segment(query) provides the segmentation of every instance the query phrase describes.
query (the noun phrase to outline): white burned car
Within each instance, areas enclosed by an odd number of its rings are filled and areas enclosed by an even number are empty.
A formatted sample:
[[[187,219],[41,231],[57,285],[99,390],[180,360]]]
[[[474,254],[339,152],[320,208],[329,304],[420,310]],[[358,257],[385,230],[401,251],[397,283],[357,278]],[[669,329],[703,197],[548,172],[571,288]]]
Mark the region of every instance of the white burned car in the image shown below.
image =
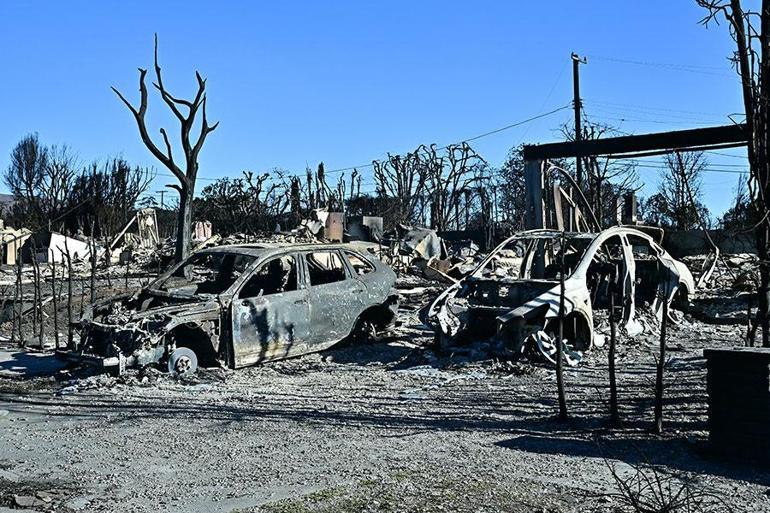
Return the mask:
[[[594,340],[594,312],[609,308],[612,293],[616,305],[622,308],[621,326],[632,332],[639,328],[635,315],[637,305],[648,304],[654,312],[660,313],[661,300],[686,304],[695,287],[692,275],[684,264],[674,259],[648,235],[637,229],[625,227],[614,227],[598,233],[566,233],[549,230],[535,230],[522,232],[506,240],[487,256],[472,273],[443,292],[430,306],[427,313],[427,320],[437,334],[439,344],[444,345],[465,339],[499,338],[511,349],[521,352],[531,341],[548,359],[553,359],[559,314],[561,257],[564,252],[565,280],[565,306],[564,337],[570,350],[581,351],[592,347]]]
[[[386,325],[394,318],[397,307],[397,294],[394,290],[395,275],[391,269],[364,251],[347,244],[281,245],[261,245],[254,244],[216,247],[195,253],[135,294],[111,298],[93,305],[80,322],[80,341],[76,350],[63,354],[70,359],[88,362],[120,372],[127,367],[160,363],[177,373],[194,372],[199,360],[206,364],[221,364],[235,368],[325,349],[358,332],[369,333]]]

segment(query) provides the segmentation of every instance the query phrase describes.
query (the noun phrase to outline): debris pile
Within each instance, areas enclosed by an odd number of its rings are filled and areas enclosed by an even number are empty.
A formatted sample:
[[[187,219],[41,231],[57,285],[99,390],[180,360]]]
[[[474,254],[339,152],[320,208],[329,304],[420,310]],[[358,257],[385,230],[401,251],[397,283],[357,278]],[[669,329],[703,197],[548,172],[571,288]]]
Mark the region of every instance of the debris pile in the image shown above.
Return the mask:
[[[704,282],[695,292],[691,298],[691,313],[705,322],[713,324],[747,324],[749,310],[755,311],[756,307],[755,292],[759,277],[759,260],[756,254],[726,254],[719,257],[713,267],[710,279]],[[709,255],[698,255],[682,258],[683,262],[696,273],[711,264]]]
[[[380,258],[394,268],[397,272],[418,275],[428,279],[449,284],[455,283],[474,269],[480,261],[481,254],[477,245],[469,240],[457,241],[449,243],[439,236],[435,230],[423,227],[413,227],[401,224],[394,231],[386,233],[382,239],[383,249],[380,253]]]

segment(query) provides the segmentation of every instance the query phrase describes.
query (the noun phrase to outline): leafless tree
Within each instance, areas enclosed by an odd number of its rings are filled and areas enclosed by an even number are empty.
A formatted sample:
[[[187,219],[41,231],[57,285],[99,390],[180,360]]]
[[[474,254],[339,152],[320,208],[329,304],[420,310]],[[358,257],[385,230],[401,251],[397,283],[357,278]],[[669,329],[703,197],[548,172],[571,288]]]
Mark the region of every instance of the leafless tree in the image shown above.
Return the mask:
[[[452,225],[459,229],[461,212],[467,212],[471,190],[478,191],[481,186],[485,185],[483,173],[486,163],[482,157],[475,152],[467,142],[447,146],[443,155],[439,153],[435,144],[428,147],[422,146],[420,150],[423,154],[422,161],[426,171],[430,198],[432,206],[432,227],[438,230],[446,230]],[[466,208],[461,209],[464,199]]]
[[[139,68],[140,104],[135,108],[115,87],[111,88],[124,103],[134,116],[143,142],[154,156],[173,173],[179,183],[171,186],[179,192],[179,208],[177,222],[177,231],[175,251],[175,259],[178,263],[189,254],[190,248],[193,201],[197,176],[199,168],[198,157],[208,134],[215,130],[219,123],[209,125],[206,113],[206,80],[196,71],[198,89],[193,101],[175,97],[166,90],[162,80],[161,69],[158,63],[158,46],[156,33],[154,49],[154,65],[156,80],[154,85],[165,103],[179,121],[181,130],[180,138],[185,160],[181,166],[176,162],[172,153],[172,145],[165,129],[159,129],[166,150],[162,150],[155,144],[148,131],[145,118],[148,105],[148,92],[145,79],[148,70]],[[199,133],[196,139],[191,133],[199,112],[201,113]]]
[[[616,202],[624,194],[630,192],[637,192],[640,188],[638,176],[633,161],[624,161],[598,156],[587,156],[582,158],[582,164],[586,174],[583,191],[590,206],[599,222],[603,227],[614,223]],[[616,135],[617,129],[609,125],[595,122],[585,117],[582,123],[582,140],[594,140]],[[564,136],[569,140],[574,140],[574,128],[564,125],[561,130]]]
[[[196,199],[198,212],[213,224],[216,230],[221,233],[247,232],[254,233],[271,229],[279,219],[292,205],[292,179],[282,169],[274,169],[269,172],[258,174],[245,170],[242,177],[234,179],[226,178],[219,179],[208,185],[202,190],[200,198]],[[300,195],[299,187],[296,182],[295,194]]]
[[[688,230],[697,226],[700,221],[708,222],[709,218],[708,210],[700,201],[701,195],[701,177],[707,163],[701,152],[672,153],[665,156],[665,167],[656,193],[647,199],[644,209],[645,221],[651,224],[667,227],[679,230]]]
[[[122,158],[113,158],[102,164],[94,161],[75,178],[70,199],[71,206],[65,217],[68,227],[75,232],[78,228],[89,227],[95,222],[97,236],[111,236],[120,231],[134,215],[139,197],[147,190],[155,175],[151,169],[131,165]]]
[[[58,146],[46,147],[39,142],[37,135],[29,135],[21,140],[11,153],[11,162],[4,175],[4,181],[16,200],[9,214],[12,220],[22,222],[28,227],[53,229],[54,224],[61,221],[61,216],[67,209],[78,166],[77,158],[68,146]]]
[[[5,183],[18,202],[24,205],[34,215],[39,215],[39,209],[38,192],[43,182],[43,178],[48,164],[48,148],[40,143],[37,134],[32,134],[23,138],[11,152],[11,162],[3,177]]]
[[[748,185],[753,213],[756,245],[760,259],[766,264],[770,255],[770,212],[768,208],[770,200],[770,161],[767,156],[770,145],[770,129],[768,125],[770,110],[770,0],[762,0],[760,12],[743,8],[741,0],[696,0],[697,4],[708,11],[702,21],[704,25],[726,21],[736,45],[732,60],[740,77],[748,137],[748,155],[750,174]],[[763,346],[770,347],[770,265],[760,265],[760,286],[758,292],[759,319],[762,326]]]
[[[372,162],[378,196],[393,198],[394,202],[393,209],[390,215],[394,222],[412,224],[418,220],[418,208],[421,204],[428,180],[427,170],[422,159],[427,149],[424,145],[413,152],[403,155],[395,155],[389,154],[386,160]]]

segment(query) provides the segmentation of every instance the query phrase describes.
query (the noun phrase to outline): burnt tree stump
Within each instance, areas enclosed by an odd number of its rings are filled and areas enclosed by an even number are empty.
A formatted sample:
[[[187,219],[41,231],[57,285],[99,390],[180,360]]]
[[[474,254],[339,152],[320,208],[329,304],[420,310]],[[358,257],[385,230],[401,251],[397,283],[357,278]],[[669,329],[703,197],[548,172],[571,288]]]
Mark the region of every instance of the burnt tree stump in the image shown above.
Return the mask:
[[[703,354],[707,360],[707,377],[709,442],[713,451],[720,456],[770,465],[770,348],[739,347],[728,349],[706,349]]]

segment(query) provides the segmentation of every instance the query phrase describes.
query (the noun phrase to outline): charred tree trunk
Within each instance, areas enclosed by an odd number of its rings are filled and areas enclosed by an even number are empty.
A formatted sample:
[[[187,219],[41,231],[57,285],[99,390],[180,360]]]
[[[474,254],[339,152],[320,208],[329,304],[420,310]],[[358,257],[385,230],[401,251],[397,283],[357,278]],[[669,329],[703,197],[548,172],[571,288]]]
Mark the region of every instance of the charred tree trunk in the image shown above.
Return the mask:
[[[147,130],[145,119],[148,102],[148,91],[145,83],[146,69],[139,69],[140,103],[137,109],[115,88],[112,89],[133,114],[143,141],[152,154],[177,177],[179,184],[170,186],[179,192],[180,205],[177,217],[177,229],[175,251],[175,261],[180,262],[189,255],[190,249],[193,200],[198,168],[198,157],[207,136],[218,127],[218,123],[208,125],[206,110],[206,80],[196,71],[198,89],[195,97],[192,101],[175,97],[166,90],[162,80],[161,69],[158,62],[158,47],[156,34],[154,50],[154,66],[156,81],[153,85],[157,88],[163,100],[180,123],[181,131],[181,144],[184,155],[183,167],[177,164],[172,153],[172,146],[165,129],[160,129],[165,150],[161,150],[152,139]],[[201,114],[199,133],[196,140],[191,134],[199,110]]]
[[[178,217],[177,218],[176,231],[175,259],[178,263],[189,254],[192,229],[193,199],[194,194],[193,189],[188,187],[181,187]]]
[[[745,123],[749,138],[747,148],[750,170],[749,189],[752,209],[756,217],[755,234],[757,252],[761,259],[760,272],[760,282],[757,292],[758,311],[757,320],[762,327],[762,342],[764,347],[770,347],[770,271],[768,264],[770,237],[770,219],[767,214],[770,200],[770,160],[767,155],[770,144],[770,128],[768,124],[770,89],[770,0],[761,0],[761,12],[743,9],[740,0],[719,1],[713,0],[697,0],[698,4],[708,10],[709,14],[703,20],[704,25],[722,15],[730,26],[732,36],[736,44],[735,62],[741,82],[742,96],[746,118]],[[759,14],[761,29],[752,26],[752,17]],[[759,50],[753,45],[758,42]]]

